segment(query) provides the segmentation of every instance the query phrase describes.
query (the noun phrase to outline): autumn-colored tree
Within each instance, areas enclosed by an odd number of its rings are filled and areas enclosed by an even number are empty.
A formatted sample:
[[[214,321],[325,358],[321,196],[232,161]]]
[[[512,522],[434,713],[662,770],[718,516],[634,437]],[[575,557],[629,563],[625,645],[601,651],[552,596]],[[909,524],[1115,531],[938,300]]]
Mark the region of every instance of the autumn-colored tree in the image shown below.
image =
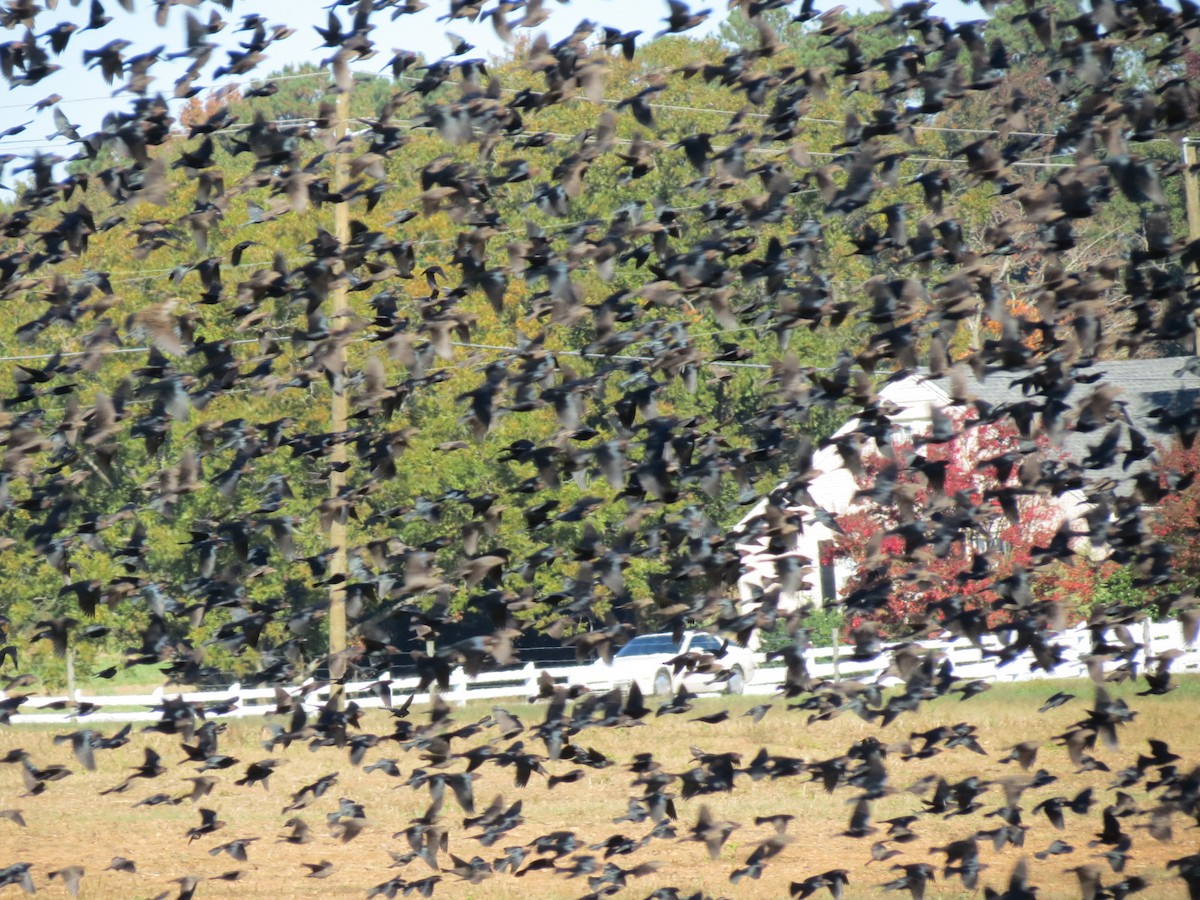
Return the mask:
[[[236,84],[223,87],[219,89],[190,97],[181,110],[178,119],[179,126],[186,131],[210,120],[217,112],[242,99],[240,89]]]
[[[1158,469],[1160,489],[1169,492],[1156,506],[1153,527],[1154,535],[1173,548],[1173,566],[1186,582],[1194,585],[1200,583],[1200,543],[1197,539],[1197,532],[1200,528],[1200,481],[1196,477],[1200,470],[1200,444],[1194,443],[1188,448],[1177,442],[1172,447],[1160,449],[1160,461]]]
[[[1188,79],[1194,79],[1200,77],[1200,54],[1193,51],[1189,51],[1184,54],[1184,61],[1186,73]]]
[[[960,598],[966,608],[979,609],[1000,607],[996,584],[1034,566],[1043,547],[1048,548],[1062,519],[1061,509],[1051,498],[1021,489],[1012,460],[1018,460],[1019,434],[1010,426],[991,422],[963,430],[964,414],[952,414],[955,437],[947,442],[925,435],[905,436],[865,457],[853,508],[837,518],[841,531],[835,553],[853,560],[856,571],[844,586],[843,595],[859,616],[847,623],[851,628],[868,616],[900,633],[907,626],[927,621],[931,610]]]

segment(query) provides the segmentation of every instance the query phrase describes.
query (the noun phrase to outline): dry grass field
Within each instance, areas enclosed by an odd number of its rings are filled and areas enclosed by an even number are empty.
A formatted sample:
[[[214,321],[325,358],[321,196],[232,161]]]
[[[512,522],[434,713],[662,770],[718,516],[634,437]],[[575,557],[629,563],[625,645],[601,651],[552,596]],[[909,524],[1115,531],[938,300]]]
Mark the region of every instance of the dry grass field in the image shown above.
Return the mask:
[[[740,752],[745,766],[759,749],[812,761],[842,755],[854,742],[875,734],[883,742],[903,741],[913,732],[964,721],[975,723],[985,756],[960,747],[909,762],[888,754],[889,794],[872,805],[874,833],[864,838],[843,837],[857,790],[843,786],[830,796],[807,776],[757,780],[739,774],[734,791],[676,801],[678,838],[685,838],[705,803],[717,818],[739,823],[714,862],[702,843],[656,838],[632,855],[615,855],[611,860],[626,870],[651,859],[661,865],[655,873],[630,879],[622,895],[641,898],[664,886],[728,897],[787,897],[789,883],[836,867],[850,870],[849,897],[886,896],[878,886],[898,875],[887,868],[896,862],[938,862],[938,876],[927,897],[972,897],[957,878],[943,879],[939,856],[929,849],[1001,824],[985,814],[1004,804],[999,785],[981,795],[982,809],[968,816],[922,815],[912,827],[917,839],[888,845],[901,855],[885,862],[868,863],[872,843],[887,836],[880,819],[921,812],[922,800],[905,788],[931,773],[955,781],[974,774],[989,781],[1021,773],[1016,764],[999,765],[1007,747],[1024,739],[1044,742],[1031,772],[1043,767],[1058,781],[1026,792],[1021,802],[1027,832],[1023,849],[980,843],[984,884],[1003,890],[1015,863],[1024,856],[1041,898],[1080,896],[1072,866],[1100,861],[1106,885],[1134,873],[1151,881],[1143,898],[1186,897],[1185,884],[1166,869],[1166,861],[1200,850],[1200,832],[1176,815],[1172,841],[1155,841],[1145,829],[1146,814],[1121,820],[1134,842],[1125,875],[1114,875],[1088,844],[1100,829],[1102,808],[1117,796],[1110,784],[1153,737],[1169,740],[1182,772],[1200,763],[1199,682],[1186,678],[1166,697],[1134,697],[1130,685],[1113,689],[1138,711],[1137,719],[1122,729],[1118,752],[1097,746],[1095,753],[1112,771],[1076,774],[1065,749],[1051,741],[1090,707],[1091,687],[1085,683],[1048,681],[1002,686],[966,701],[940,699],[882,729],[849,715],[808,725],[806,711],[789,711],[781,698],[704,699],[688,715],[652,719],[647,727],[585,730],[576,741],[612,757],[616,764],[550,790],[538,774],[523,791],[513,787],[513,769],[484,764],[474,790],[479,813],[499,793],[509,802],[522,798],[524,823],[486,848],[461,827],[462,812],[448,792],[442,818],[450,825],[449,851],[460,858],[497,859],[507,848],[559,829],[577,834],[581,854],[603,857],[586,846],[620,833],[638,839],[649,833],[653,823],[612,823],[637,793],[626,765],[634,754],[650,750],[668,773],[691,768],[691,749]],[[59,762],[73,771],[37,796],[25,796],[18,764],[0,765],[0,809],[20,809],[27,828],[0,817],[0,867],[19,861],[32,862],[35,883],[45,896],[66,896],[61,880],[47,881],[48,872],[73,864],[83,865],[82,898],[177,896],[173,879],[188,875],[206,878],[240,870],[237,881],[204,880],[195,897],[360,897],[397,874],[410,883],[434,874],[421,859],[394,869],[388,852],[409,849],[400,832],[428,806],[429,794],[402,785],[421,760],[388,741],[367,752],[366,763],[394,756],[403,772],[399,779],[351,765],[346,749],[298,745],[265,753],[259,722],[230,723],[219,748],[242,762],[220,773],[212,794],[198,803],[134,807],[135,802],[154,793],[185,794],[197,764],[185,763],[176,737],[136,733],[130,745],[97,754],[97,771],[87,773],[73,758],[69,744],[52,744],[53,731],[21,726],[0,731],[0,755],[22,746],[38,766]],[[444,870],[433,896],[460,898],[572,898],[590,894],[588,879],[547,871],[495,874],[474,885]],[[789,842],[756,879],[729,880],[771,828],[754,824],[755,816],[790,813]],[[1071,796],[1091,784],[1100,802],[1084,817],[1067,812],[1065,830],[1057,831],[1033,806],[1052,795]],[[325,819],[343,797],[363,804],[369,825],[346,844],[331,835]],[[153,780],[137,780],[127,792],[100,795],[142,762],[142,746],[154,747],[169,770]],[[285,759],[265,788],[234,786],[248,763],[271,756]],[[293,791],[333,772],[338,781],[326,794],[299,811],[283,813]],[[199,822],[198,806],[216,809],[225,827],[190,843],[184,833]],[[299,846],[277,841],[291,815],[300,815],[312,828],[313,842]],[[209,849],[238,838],[252,838],[244,864]],[[1059,689],[1079,695],[1064,706],[1039,715],[1037,705]],[[453,711],[459,725],[485,718],[491,708],[470,706]],[[542,720],[543,707],[510,704],[527,727]],[[307,879],[301,863],[333,862],[330,878]],[[137,874],[103,871],[114,855],[136,860]],[[1075,851],[1040,861],[1033,856],[1059,838]],[[392,731],[384,713],[371,713],[363,730],[381,734]],[[761,723],[741,716],[756,702],[774,703]],[[715,726],[688,720],[724,708],[732,715]],[[1127,790],[1144,809],[1153,805],[1142,782]],[[498,738],[492,728],[457,749]],[[550,760],[547,771],[561,775],[575,766]],[[526,749],[545,752],[539,740],[526,732]],[[444,771],[461,772],[465,762],[456,759]]]

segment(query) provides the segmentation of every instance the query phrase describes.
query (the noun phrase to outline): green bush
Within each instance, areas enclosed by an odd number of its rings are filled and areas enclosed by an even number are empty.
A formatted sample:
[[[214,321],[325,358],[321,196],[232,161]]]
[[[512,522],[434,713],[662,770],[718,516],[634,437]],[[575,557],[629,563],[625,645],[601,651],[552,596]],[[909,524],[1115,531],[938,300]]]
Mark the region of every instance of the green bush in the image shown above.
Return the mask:
[[[815,647],[827,647],[832,645],[835,634],[840,635],[844,622],[844,616],[841,610],[835,607],[813,606],[804,611],[800,626],[807,631],[810,643]],[[788,623],[782,619],[773,630],[759,632],[759,648],[763,653],[782,649],[792,643],[792,638],[788,632]]]
[[[1088,601],[1079,605],[1080,613],[1089,618],[1108,609],[1145,609],[1153,620],[1156,616],[1157,610],[1152,601],[1151,593],[1146,588],[1137,586],[1138,573],[1131,566],[1122,566],[1098,579],[1092,598]]]

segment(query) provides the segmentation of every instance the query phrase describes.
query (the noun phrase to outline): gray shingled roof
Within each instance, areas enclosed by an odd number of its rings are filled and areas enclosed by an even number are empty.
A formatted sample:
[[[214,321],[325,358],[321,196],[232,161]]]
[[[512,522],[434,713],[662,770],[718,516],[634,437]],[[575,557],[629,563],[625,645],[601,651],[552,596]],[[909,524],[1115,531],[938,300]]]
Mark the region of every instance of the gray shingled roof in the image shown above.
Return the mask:
[[[1107,361],[1076,371],[1087,383],[1076,383],[1063,400],[1070,407],[1064,417],[1073,420],[1082,402],[1102,383],[1122,389],[1115,402],[1121,409],[1126,423],[1144,434],[1152,444],[1168,444],[1174,441],[1174,432],[1162,428],[1159,420],[1148,415],[1160,408],[1177,415],[1200,404],[1200,377],[1188,365],[1195,357],[1168,358]],[[968,388],[975,397],[994,406],[1030,399],[1035,401],[1043,399],[1032,393],[1026,394],[1017,380],[1027,373],[1012,374],[997,370],[981,381],[971,374],[967,377]],[[1087,456],[1089,446],[1097,444],[1109,426],[1090,432],[1062,431],[1056,443],[1071,461],[1081,464]],[[1088,470],[1092,477],[1122,479],[1152,464],[1149,460],[1123,470],[1121,456],[1108,468]],[[948,393],[948,379],[939,378],[928,380]],[[1122,451],[1129,446],[1127,435],[1122,435],[1120,446]],[[1101,376],[1092,382],[1091,376]]]

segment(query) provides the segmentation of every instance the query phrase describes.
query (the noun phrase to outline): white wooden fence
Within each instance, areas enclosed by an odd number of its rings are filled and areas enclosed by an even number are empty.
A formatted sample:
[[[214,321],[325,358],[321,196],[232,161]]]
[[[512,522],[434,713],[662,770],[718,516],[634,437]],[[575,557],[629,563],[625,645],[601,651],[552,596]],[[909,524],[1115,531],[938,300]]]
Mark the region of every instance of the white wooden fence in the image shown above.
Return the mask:
[[[71,701],[67,696],[30,698],[20,708],[29,711],[11,716],[12,724],[46,724],[70,722],[153,722],[162,718],[157,710],[166,700],[180,698],[191,704],[237,704],[230,711],[208,715],[219,718],[230,718],[266,715],[275,709],[276,692],[274,687],[248,688],[235,684],[226,689],[211,691],[174,691],[161,687],[148,694],[130,694],[95,696],[76,690],[75,700],[98,705],[102,710],[82,716],[61,712],[37,712],[38,708]],[[466,676],[461,668],[455,668],[450,675],[450,689],[441,693],[442,699],[461,706],[470,700],[537,696],[540,673],[545,671],[558,682],[566,682],[576,666],[541,669],[529,662],[521,669],[484,672],[473,678]],[[372,688],[380,682],[376,680],[348,683],[344,686],[345,696],[362,708],[380,708],[384,704]],[[327,684],[306,692],[304,687],[286,687],[285,691],[292,696],[305,693],[304,705],[312,711],[322,706],[330,693]],[[393,694],[393,705],[401,704],[420,682],[417,677],[386,679]],[[414,699],[414,703],[429,703],[429,693],[420,693]],[[103,707],[122,707],[126,709],[105,711]]]
[[[237,683],[224,690],[201,692],[177,692],[158,688],[150,694],[95,696],[77,690],[75,700],[98,705],[101,710],[82,716],[45,707],[72,699],[65,697],[29,697],[20,708],[27,711],[11,716],[12,724],[43,724],[121,722],[153,722],[161,718],[157,710],[165,700],[180,697],[186,702],[205,705],[227,703],[234,707],[218,717],[262,716],[275,710],[275,688],[244,688]],[[1012,681],[1041,678],[1078,678],[1087,676],[1085,658],[1092,648],[1089,630],[1079,627],[1047,637],[1063,650],[1063,661],[1051,672],[1033,668],[1033,657],[1028,651],[1004,666],[964,641],[949,642],[922,641],[921,646],[943,652],[953,663],[955,676],[965,680]],[[543,670],[558,683],[570,682],[581,666],[539,667],[531,662],[522,668],[482,673],[472,679],[457,667],[451,674],[449,691],[441,694],[446,701],[460,705],[472,700],[533,697],[537,694],[539,678]],[[1141,663],[1147,655],[1175,648],[1185,651],[1173,664],[1172,672],[1181,673],[1200,671],[1200,647],[1185,647],[1179,622],[1166,622],[1134,628],[1135,639],[1144,644],[1138,654]],[[808,671],[816,678],[874,678],[881,675],[890,661],[887,653],[868,661],[854,660],[832,648],[814,648],[807,653]],[[759,655],[760,666],[746,684],[746,694],[775,694],[783,679],[783,669],[765,664],[765,657]],[[362,708],[378,708],[383,705],[372,689],[378,681],[349,683],[345,687],[346,696]],[[403,698],[419,684],[413,676],[389,681],[394,698]],[[324,686],[306,694],[305,705],[315,710],[323,704],[330,688]],[[991,649],[999,649],[999,641],[989,636],[984,643]],[[418,694],[413,702],[428,703],[429,694]],[[289,694],[297,695],[303,688],[287,688]]]
[[[999,665],[995,656],[987,655],[964,640],[918,642],[922,647],[943,651],[953,664],[955,677],[966,680],[981,679],[986,681],[1003,682],[1037,679],[1067,679],[1088,677],[1086,658],[1092,651],[1091,631],[1083,625],[1057,633],[1046,633],[1047,642],[1062,648],[1062,661],[1050,673],[1035,667],[1034,657],[1028,650],[1007,664]],[[1189,647],[1184,644],[1182,629],[1177,621],[1154,623],[1147,621],[1131,629],[1134,640],[1144,645],[1136,652],[1140,673],[1146,657],[1175,647],[1185,652],[1170,666],[1173,673],[1200,672],[1200,644]],[[856,661],[847,657],[845,647],[835,664],[836,647],[811,649],[807,655],[809,673],[816,678],[851,677],[876,677],[886,669],[890,660],[886,653],[870,661]],[[758,671],[751,683],[754,688],[778,685],[782,679],[778,674],[772,680],[769,669]],[[990,634],[983,639],[984,648],[997,651],[1003,644]]]

